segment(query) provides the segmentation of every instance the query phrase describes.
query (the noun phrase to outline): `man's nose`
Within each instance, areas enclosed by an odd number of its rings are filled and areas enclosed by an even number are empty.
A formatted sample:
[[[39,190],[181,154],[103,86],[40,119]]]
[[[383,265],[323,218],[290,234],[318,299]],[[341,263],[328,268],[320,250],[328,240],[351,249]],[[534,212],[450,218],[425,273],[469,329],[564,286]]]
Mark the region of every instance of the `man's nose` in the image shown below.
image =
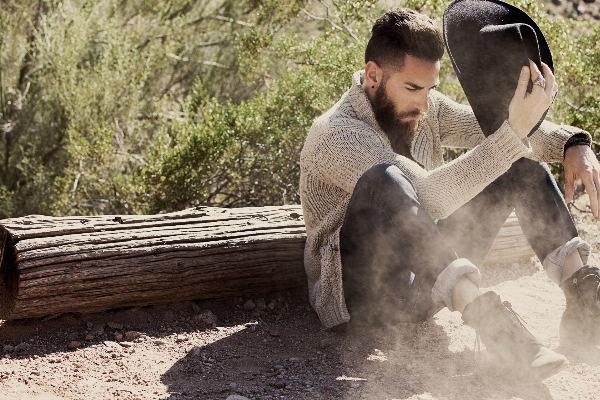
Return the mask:
[[[424,113],[428,112],[429,108],[428,98],[428,94],[423,95],[425,96],[421,96],[417,105],[417,107],[420,111]]]

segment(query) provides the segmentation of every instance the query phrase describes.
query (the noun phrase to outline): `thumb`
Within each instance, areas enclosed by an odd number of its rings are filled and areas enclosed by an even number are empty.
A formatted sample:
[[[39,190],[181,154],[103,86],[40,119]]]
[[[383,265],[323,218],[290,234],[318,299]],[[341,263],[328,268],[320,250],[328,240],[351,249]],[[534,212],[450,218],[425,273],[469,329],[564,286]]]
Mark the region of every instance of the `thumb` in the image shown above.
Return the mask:
[[[527,90],[527,87],[530,80],[530,71],[529,67],[525,66],[523,66],[520,73],[517,86],[515,93],[515,96],[517,96],[520,98],[524,98],[526,94]]]
[[[573,199],[574,193],[574,180],[572,175],[568,174],[567,176],[566,174],[565,185],[565,201],[566,203],[570,203]]]

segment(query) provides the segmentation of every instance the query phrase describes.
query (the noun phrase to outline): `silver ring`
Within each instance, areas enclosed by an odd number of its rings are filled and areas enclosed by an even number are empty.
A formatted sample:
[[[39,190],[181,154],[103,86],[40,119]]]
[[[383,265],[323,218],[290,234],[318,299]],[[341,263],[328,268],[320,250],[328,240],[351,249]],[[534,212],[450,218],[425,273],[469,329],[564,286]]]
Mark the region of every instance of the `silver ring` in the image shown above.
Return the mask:
[[[533,82],[534,85],[537,85],[545,89],[546,83],[545,79],[541,76],[539,75]]]

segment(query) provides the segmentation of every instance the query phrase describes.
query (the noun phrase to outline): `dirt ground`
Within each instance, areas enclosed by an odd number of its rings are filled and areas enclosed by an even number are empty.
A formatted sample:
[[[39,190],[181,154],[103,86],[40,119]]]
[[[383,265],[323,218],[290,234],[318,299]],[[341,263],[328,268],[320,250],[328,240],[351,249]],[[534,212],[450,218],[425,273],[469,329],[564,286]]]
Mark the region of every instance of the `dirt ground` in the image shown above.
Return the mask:
[[[305,289],[228,300],[185,302],[158,306],[129,308],[92,314],[68,314],[46,318],[4,322],[0,326],[0,399],[236,399],[314,399],[600,399],[600,347],[576,351],[559,348],[558,326],[565,303],[561,290],[548,280],[537,259],[509,265],[486,266],[482,270],[484,289],[497,291],[527,321],[528,327],[544,344],[566,355],[571,362],[567,369],[537,385],[529,386],[518,385],[496,371],[486,356],[485,348],[475,352],[475,331],[462,324],[460,314],[444,309],[426,323],[389,328],[360,328],[343,331],[324,331],[308,303]],[[598,226],[587,213],[574,212],[580,232],[597,252],[600,242]],[[596,254],[593,261],[597,265],[599,260]]]

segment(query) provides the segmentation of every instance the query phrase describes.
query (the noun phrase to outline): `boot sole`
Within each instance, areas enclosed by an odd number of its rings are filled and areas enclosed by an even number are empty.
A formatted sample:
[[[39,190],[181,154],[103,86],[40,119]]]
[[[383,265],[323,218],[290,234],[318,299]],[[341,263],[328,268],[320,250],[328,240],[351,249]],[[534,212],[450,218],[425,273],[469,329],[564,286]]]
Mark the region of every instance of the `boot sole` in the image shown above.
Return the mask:
[[[539,375],[533,374],[531,375],[533,375],[532,379],[536,381],[536,383],[542,382],[544,380],[556,374],[557,374],[569,366],[569,361],[565,358],[563,363],[550,370],[546,371],[545,371],[538,376]]]

